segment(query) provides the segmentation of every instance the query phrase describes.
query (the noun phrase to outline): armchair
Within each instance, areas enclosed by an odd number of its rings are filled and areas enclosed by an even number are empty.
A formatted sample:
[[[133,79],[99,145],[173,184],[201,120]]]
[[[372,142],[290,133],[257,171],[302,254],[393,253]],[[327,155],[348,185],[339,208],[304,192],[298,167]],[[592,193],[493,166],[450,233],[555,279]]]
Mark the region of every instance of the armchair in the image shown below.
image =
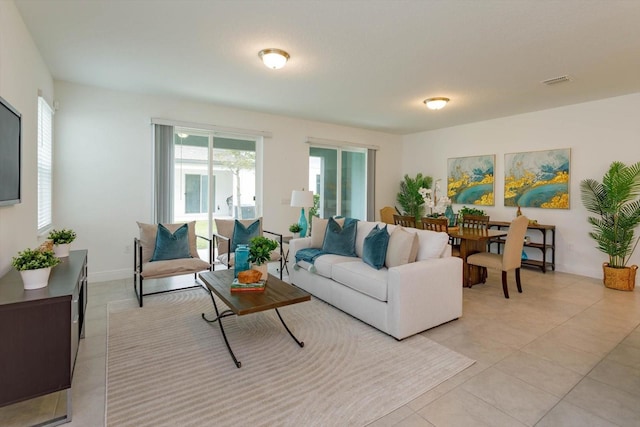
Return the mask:
[[[234,263],[234,255],[235,249],[238,244],[248,244],[250,239],[257,236],[261,236],[266,233],[272,236],[278,243],[278,248],[272,252],[270,262],[279,262],[279,275],[281,280],[283,276],[283,266],[284,256],[282,243],[283,235],[262,229],[262,218],[239,220],[231,219],[215,219],[217,233],[213,233],[213,242],[217,250],[217,255],[216,259],[229,268],[233,267]],[[216,264],[212,264],[214,271]]]
[[[211,239],[201,236],[195,236],[195,221],[186,223],[162,224],[169,233],[176,233],[182,226],[187,225],[188,253],[178,258],[166,259],[166,256],[158,260],[153,259],[158,248],[157,243],[157,235],[159,226],[155,224],[138,223],[140,231],[140,238],[134,238],[134,288],[140,307],[143,307],[143,298],[146,296],[179,290],[194,288],[201,286],[197,281],[197,273],[206,270],[212,270],[213,260],[213,249]],[[152,279],[158,279],[189,274],[194,273],[194,283],[188,286],[176,288],[172,287],[145,293],[143,289],[144,281]],[[197,237],[208,241],[209,261],[205,261],[200,258],[197,249]]]

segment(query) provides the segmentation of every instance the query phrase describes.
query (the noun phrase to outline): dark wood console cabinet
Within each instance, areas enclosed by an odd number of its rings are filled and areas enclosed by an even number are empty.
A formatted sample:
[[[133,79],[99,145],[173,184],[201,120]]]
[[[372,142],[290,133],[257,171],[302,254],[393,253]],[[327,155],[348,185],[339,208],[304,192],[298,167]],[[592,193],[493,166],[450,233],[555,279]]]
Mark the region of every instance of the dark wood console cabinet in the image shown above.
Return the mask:
[[[71,416],[71,399],[70,390],[79,341],[83,334],[87,300],[87,250],[71,251],[69,257],[63,258],[61,263],[52,269],[48,284],[45,288],[34,290],[24,290],[21,278],[18,272],[13,269],[0,279],[0,406],[7,405],[62,390],[67,390],[67,422]]]
[[[524,244],[525,247],[538,248],[541,252],[541,259],[522,259],[522,265],[525,266],[539,267],[545,274],[549,267],[555,271],[555,225],[530,224],[527,229],[540,231],[542,240],[530,241]],[[491,228],[504,229],[510,226],[510,222],[490,221],[488,226]],[[489,241],[489,250],[493,244],[496,244],[498,253],[501,253],[501,248],[505,241],[505,238]],[[549,240],[548,232],[551,235]],[[551,257],[548,257],[549,253]]]

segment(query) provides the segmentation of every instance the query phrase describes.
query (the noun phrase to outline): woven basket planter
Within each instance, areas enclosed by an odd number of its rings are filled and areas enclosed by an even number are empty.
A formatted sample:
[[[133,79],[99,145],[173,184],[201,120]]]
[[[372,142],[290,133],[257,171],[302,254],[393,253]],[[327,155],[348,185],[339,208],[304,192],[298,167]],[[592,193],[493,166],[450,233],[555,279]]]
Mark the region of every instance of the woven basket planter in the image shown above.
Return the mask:
[[[603,278],[604,285],[608,288],[626,291],[633,291],[635,286],[635,278],[638,267],[636,264],[629,267],[617,268],[609,267],[609,264],[605,262],[603,265],[604,280]]]

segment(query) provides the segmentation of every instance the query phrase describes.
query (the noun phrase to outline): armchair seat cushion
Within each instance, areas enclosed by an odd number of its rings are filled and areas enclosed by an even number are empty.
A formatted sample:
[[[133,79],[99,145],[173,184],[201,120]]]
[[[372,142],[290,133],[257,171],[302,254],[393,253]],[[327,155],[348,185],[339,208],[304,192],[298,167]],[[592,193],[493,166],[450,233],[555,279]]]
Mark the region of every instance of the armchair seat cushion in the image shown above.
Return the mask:
[[[200,271],[209,270],[210,266],[209,263],[199,258],[180,258],[182,259],[177,259],[149,262],[143,263],[141,276],[146,279],[168,277],[182,274],[195,273]]]

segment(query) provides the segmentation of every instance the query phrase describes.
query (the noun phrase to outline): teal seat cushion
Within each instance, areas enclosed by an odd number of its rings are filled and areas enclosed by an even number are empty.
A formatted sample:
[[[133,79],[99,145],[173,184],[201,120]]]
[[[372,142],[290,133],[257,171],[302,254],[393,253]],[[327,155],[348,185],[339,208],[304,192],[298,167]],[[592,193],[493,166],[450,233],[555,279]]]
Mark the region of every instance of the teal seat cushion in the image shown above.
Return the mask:
[[[156,261],[177,259],[186,258],[191,258],[188,234],[188,225],[184,224],[181,226],[173,233],[162,224],[158,224],[154,253],[150,260],[151,262]]]
[[[382,229],[376,224],[375,228],[373,228],[364,241],[363,250],[363,261],[370,266],[379,270],[385,265],[386,253],[390,237],[386,225]]]
[[[246,226],[241,222],[235,219],[234,229],[231,241],[231,252],[234,252],[238,245],[242,244],[249,245],[250,240],[254,237],[260,236],[260,221],[259,219]]]
[[[325,234],[322,250],[327,253],[339,255],[356,257],[355,243],[356,239],[357,225],[358,220],[353,218],[346,218],[342,228],[334,218],[329,218]]]

